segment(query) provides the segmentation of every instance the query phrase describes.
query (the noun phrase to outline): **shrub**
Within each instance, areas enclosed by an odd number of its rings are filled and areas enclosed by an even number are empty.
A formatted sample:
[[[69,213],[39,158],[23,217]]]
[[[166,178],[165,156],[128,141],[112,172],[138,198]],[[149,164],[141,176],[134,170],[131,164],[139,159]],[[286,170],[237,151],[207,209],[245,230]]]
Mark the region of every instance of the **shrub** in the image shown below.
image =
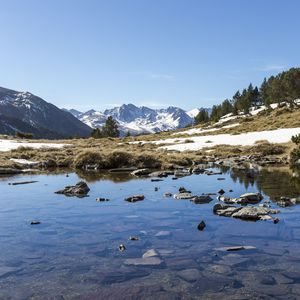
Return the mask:
[[[131,153],[123,151],[115,151],[110,153],[103,159],[105,159],[104,163],[106,168],[117,168],[121,167],[132,166],[133,162],[133,156]]]
[[[74,160],[74,167],[77,168],[81,168],[89,164],[98,164],[100,168],[103,168],[104,164],[104,162],[102,154],[98,152],[94,151],[83,151],[76,156]]]
[[[25,133],[17,131],[16,133],[16,137],[24,139],[31,139],[33,138],[33,134],[31,133]]]
[[[292,136],[291,140],[293,140],[291,141],[297,145],[299,145],[300,143],[300,134],[294,136]]]
[[[291,165],[296,166],[300,166],[300,147],[299,147],[295,149],[290,153],[290,161]]]

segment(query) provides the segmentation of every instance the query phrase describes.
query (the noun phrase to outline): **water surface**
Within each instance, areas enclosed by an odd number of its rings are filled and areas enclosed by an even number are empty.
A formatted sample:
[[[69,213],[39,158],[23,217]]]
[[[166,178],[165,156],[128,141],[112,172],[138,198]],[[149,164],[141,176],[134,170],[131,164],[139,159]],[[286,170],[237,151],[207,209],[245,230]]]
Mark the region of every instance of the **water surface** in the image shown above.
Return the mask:
[[[222,187],[228,196],[237,197],[246,192],[262,192],[266,200],[284,196],[300,196],[300,179],[280,170],[264,171],[254,178],[249,178],[242,172],[224,170],[224,174],[215,176],[195,175],[174,180],[169,177],[160,182],[152,182],[148,179],[137,179],[124,175],[71,174],[67,178],[65,174],[45,175],[23,175],[0,179],[0,299],[202,299],[214,299],[218,297],[225,299],[296,299],[300,297],[300,206],[280,208],[280,223],[264,222],[249,222],[212,215],[212,207],[217,201],[215,195],[213,203],[197,205],[187,200],[176,200],[164,197],[165,192],[175,193],[181,185],[195,194],[214,193]],[[160,266],[127,266],[123,263],[129,258],[139,258],[149,249],[157,249],[163,262]],[[82,179],[86,180],[91,190],[88,197],[79,199],[53,193],[65,186],[74,184]],[[219,251],[215,248],[249,244],[257,249],[234,252]],[[135,194],[145,194],[145,200],[137,203],[126,203],[124,198]],[[26,185],[11,186],[8,182],[36,180],[39,182]],[[203,219],[207,227],[202,231],[197,231],[197,225]],[[95,202],[96,197],[110,198],[110,202]],[[126,247],[126,251],[120,253],[117,248],[122,242]],[[139,241],[128,241],[131,235],[139,236]],[[42,221],[40,225],[29,225],[32,220]],[[273,209],[278,207],[272,202]],[[226,178],[220,182],[219,177]]]

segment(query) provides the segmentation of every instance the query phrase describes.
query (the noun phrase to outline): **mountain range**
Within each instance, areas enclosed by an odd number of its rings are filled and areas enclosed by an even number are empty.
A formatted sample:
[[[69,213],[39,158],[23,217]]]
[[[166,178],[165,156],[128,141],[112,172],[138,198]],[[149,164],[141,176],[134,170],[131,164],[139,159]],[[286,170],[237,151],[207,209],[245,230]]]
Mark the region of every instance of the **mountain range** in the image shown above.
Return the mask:
[[[71,114],[60,109],[54,105],[28,92],[20,92],[0,87],[0,134],[14,135],[17,132],[21,132],[32,133],[35,138],[47,138],[51,139],[58,138],[65,138],[77,136],[89,136],[91,132],[91,128],[77,119]]]
[[[82,112],[72,109],[68,111],[81,121],[89,126],[93,128],[101,128],[105,123],[108,116],[112,116],[118,124],[121,134],[124,134],[129,131],[133,135],[144,133],[152,133],[169,130],[172,130],[185,127],[192,124],[196,115],[197,115],[200,109],[194,109],[188,112],[187,112],[180,108],[176,107],[168,107],[164,109],[153,109],[145,106],[139,107],[132,104],[124,104],[120,106],[108,109],[103,112],[92,110],[86,112]]]
[[[132,104],[124,104],[118,107],[107,109],[103,112],[92,110],[85,112],[81,112],[74,109],[61,109],[37,96],[29,92],[20,92],[6,88],[0,87],[0,134],[14,135],[18,132],[28,133],[32,133],[35,138],[46,138],[50,139],[76,137],[86,137],[91,135],[92,128],[101,128],[105,123],[108,116],[112,116],[118,124],[122,136],[129,131],[132,135],[152,133],[182,128],[192,124],[196,115],[197,115],[200,109],[194,109],[189,112],[177,107],[169,107],[162,109],[153,109],[145,106],[139,107]]]

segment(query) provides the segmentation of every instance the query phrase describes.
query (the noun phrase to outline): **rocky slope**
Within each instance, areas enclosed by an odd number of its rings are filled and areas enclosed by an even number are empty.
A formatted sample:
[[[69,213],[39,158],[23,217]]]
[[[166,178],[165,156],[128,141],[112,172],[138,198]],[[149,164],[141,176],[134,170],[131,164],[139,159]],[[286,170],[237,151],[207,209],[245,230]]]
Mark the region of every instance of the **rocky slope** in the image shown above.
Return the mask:
[[[19,132],[33,133],[35,138],[62,138],[78,136],[87,136],[91,133],[91,128],[79,120],[70,113],[66,112],[38,97],[28,92],[20,92],[0,87],[0,133],[12,135]]]

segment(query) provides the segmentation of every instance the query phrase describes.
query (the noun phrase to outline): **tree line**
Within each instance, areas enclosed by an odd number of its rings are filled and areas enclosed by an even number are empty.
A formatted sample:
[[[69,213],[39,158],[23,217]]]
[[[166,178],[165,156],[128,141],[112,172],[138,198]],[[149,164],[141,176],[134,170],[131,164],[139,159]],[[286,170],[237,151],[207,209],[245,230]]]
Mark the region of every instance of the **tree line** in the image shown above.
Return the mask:
[[[300,68],[292,68],[287,71],[282,72],[275,76],[273,76],[264,79],[262,83],[259,87],[255,86],[255,88],[250,82],[249,86],[241,91],[239,90],[233,95],[231,99],[225,99],[220,105],[213,105],[210,116],[205,109],[201,109],[199,113],[195,118],[195,124],[204,123],[210,121],[216,122],[223,116],[230,113],[236,115],[240,112],[248,114],[251,107],[257,107],[263,105],[268,107],[273,103],[279,103],[283,101],[290,103],[290,105],[294,106],[293,100],[300,98]]]

